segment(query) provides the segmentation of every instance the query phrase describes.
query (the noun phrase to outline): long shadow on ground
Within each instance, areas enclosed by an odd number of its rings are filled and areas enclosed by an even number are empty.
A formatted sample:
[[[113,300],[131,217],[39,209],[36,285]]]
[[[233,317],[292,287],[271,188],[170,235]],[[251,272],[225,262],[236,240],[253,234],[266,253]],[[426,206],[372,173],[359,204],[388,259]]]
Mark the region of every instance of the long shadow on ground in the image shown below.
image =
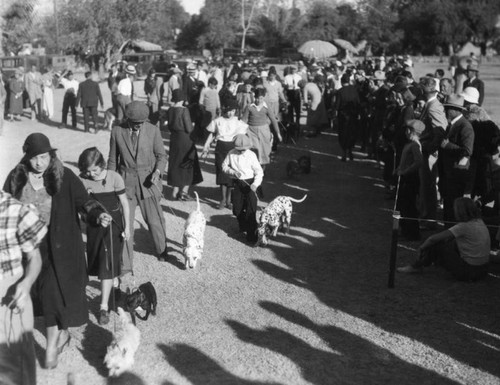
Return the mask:
[[[260,330],[251,328],[236,321],[227,321],[241,340],[278,353],[289,358],[301,368],[303,377],[308,383],[317,384],[325,384],[325,379],[334,384],[391,383],[407,383],[406,379],[410,378],[418,384],[454,384],[456,383],[432,372],[415,365],[410,364],[400,359],[386,350],[375,345],[370,342],[347,331],[336,327],[316,324],[302,314],[280,306],[276,304],[268,304],[268,307],[276,307],[274,312],[288,320],[311,330],[324,340],[334,352],[315,348],[294,335],[274,327],[270,327]]]
[[[185,344],[174,344],[172,345],[158,344],[159,349],[163,352],[167,361],[171,365],[193,385],[208,385],[212,384],[217,385],[281,385],[277,383],[254,381],[243,379],[227,371],[211,358],[197,349]],[[162,385],[167,385],[172,384],[166,380]]]
[[[255,260],[255,265],[272,277],[311,291],[326,305],[368,322],[388,332],[409,337],[474,368],[478,368],[496,376],[500,376],[498,357],[500,326],[497,321],[500,314],[497,295],[500,291],[500,278],[491,275],[484,281],[472,284],[455,282],[448,273],[436,268],[430,268],[422,276],[397,276],[395,289],[387,289],[387,277],[392,219],[390,213],[393,202],[384,200],[384,191],[376,185],[381,173],[372,166],[358,162],[343,163],[331,158],[313,155],[313,165],[321,178],[304,177],[294,184],[309,190],[309,198],[303,203],[294,205],[292,231],[299,231],[301,236],[287,237],[280,235],[269,244],[278,263]],[[286,195],[297,195],[298,191],[279,183],[266,185],[269,196]],[[268,180],[279,180],[286,160],[282,158],[268,170]],[[321,332],[324,339],[336,342],[344,332],[332,327],[324,327]],[[398,264],[409,263],[416,256],[409,251],[398,248]],[[316,147],[325,152],[331,152],[332,141],[317,140]],[[259,341],[265,340],[261,334],[240,326],[240,335],[256,334]],[[278,336],[293,340],[277,331],[270,331],[267,337]],[[301,357],[293,356],[306,370],[308,365]],[[363,348],[361,341],[354,341],[358,347]],[[498,277],[498,265],[492,269]],[[347,340],[356,340],[358,337],[343,337]],[[411,379],[405,383],[420,383]],[[400,369],[408,370],[401,362]],[[407,244],[415,248],[418,244]]]

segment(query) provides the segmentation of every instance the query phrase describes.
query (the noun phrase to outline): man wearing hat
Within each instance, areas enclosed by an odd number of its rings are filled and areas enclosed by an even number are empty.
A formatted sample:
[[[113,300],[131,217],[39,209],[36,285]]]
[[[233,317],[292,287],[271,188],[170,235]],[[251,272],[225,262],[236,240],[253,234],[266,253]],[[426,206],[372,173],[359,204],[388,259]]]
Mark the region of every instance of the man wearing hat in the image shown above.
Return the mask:
[[[425,124],[426,128],[422,134],[420,139],[424,161],[421,176],[421,190],[420,194],[422,198],[421,214],[422,218],[435,220],[437,217],[437,205],[436,176],[433,171],[433,167],[436,161],[437,152],[440,144],[445,135],[445,131],[448,124],[443,106],[437,98],[436,80],[432,77],[423,77],[420,81],[420,85],[425,103],[419,118]],[[425,225],[429,227],[434,227],[433,221]]]
[[[443,219],[446,221],[456,221],[453,206],[455,199],[466,194],[470,195],[470,191],[465,191],[470,177],[468,170],[470,163],[470,157],[473,151],[474,133],[472,126],[468,120],[463,116],[464,106],[464,98],[456,94],[451,94],[444,105],[446,116],[450,124],[446,131],[446,135],[441,143],[438,158],[439,182],[439,188],[443,201]]]
[[[162,175],[166,166],[167,158],[161,135],[158,127],[146,122],[149,114],[149,109],[145,103],[138,101],[133,101],[126,106],[125,112],[126,120],[119,126],[113,127],[110,140],[110,147],[108,163],[108,169],[116,171],[123,177],[130,209],[131,224],[134,220],[136,206],[139,205],[143,217],[147,224],[154,243],[155,249],[160,261],[165,261],[168,256],[167,252],[166,227],[160,202],[162,195]],[[130,245],[124,250],[133,250],[133,227],[132,234],[128,241]],[[126,256],[124,252],[124,270],[131,270],[131,266],[126,266]],[[130,265],[132,265],[132,255],[128,256]]]
[[[202,136],[201,121],[202,115],[199,107],[199,103],[201,88],[203,88],[203,83],[198,81],[196,78],[197,68],[195,64],[191,64],[187,66],[187,73],[183,81],[183,94],[186,98],[186,102],[190,115],[191,120],[195,125],[195,129],[196,135]]]
[[[79,87],[79,82],[74,79],[72,71],[68,70],[64,70],[59,78],[59,82],[64,88],[65,92],[63,100],[62,115],[62,123],[58,128],[65,128],[67,125],[67,119],[68,111],[71,110],[72,122],[72,128],[76,128],[77,121],[76,116],[76,97]]]
[[[172,94],[174,90],[179,89],[183,89],[182,71],[176,64],[171,64],[169,70],[170,76],[168,81],[164,87],[164,96],[165,94],[167,99],[165,104],[169,106],[171,105]]]
[[[126,117],[125,111],[126,107],[129,103],[133,101],[134,90],[133,86],[133,82],[135,78],[136,72],[136,68],[132,65],[127,65],[125,69],[125,77],[121,80],[119,82],[117,86],[117,99],[116,97],[117,105],[117,117],[119,123]]]
[[[467,80],[463,84],[463,89],[466,89],[468,87],[472,87],[476,88],[479,92],[479,96],[478,105],[481,106],[483,102],[484,98],[484,82],[477,77],[479,72],[477,64],[473,63],[467,66]]]
[[[289,103],[288,110],[288,118],[290,122],[300,123],[301,107],[301,97],[300,86],[302,80],[302,76],[297,73],[297,68],[295,65],[291,65],[289,74],[285,76],[284,81],[284,85],[286,89],[286,95]]]

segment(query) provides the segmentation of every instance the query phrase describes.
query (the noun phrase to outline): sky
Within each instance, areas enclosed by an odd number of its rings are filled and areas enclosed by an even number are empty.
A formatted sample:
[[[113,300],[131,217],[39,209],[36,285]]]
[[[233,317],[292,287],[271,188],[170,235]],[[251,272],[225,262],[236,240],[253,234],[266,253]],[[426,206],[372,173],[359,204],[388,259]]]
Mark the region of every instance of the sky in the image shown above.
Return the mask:
[[[180,0],[180,2],[188,13],[192,15],[193,14],[198,14],[201,8],[204,4],[206,0]]]

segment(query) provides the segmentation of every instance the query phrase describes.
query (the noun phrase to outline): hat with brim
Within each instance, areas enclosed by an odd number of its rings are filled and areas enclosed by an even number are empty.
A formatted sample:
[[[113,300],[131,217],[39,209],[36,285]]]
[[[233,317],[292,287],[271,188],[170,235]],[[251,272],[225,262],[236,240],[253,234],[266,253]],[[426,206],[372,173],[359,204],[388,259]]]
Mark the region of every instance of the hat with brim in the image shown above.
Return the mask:
[[[415,119],[413,119],[406,122],[405,126],[409,128],[413,131],[419,135],[425,130],[425,125],[422,121]]]
[[[181,89],[179,88],[176,89],[172,91],[172,96],[171,100],[173,103],[177,103],[185,100],[185,97]]]
[[[472,87],[466,87],[460,95],[461,96],[463,97],[466,102],[473,104],[478,104],[480,95],[478,90],[476,88]]]
[[[48,137],[41,133],[31,133],[26,139],[24,143],[22,148],[26,158],[30,159],[38,155],[46,153],[51,151],[55,151],[56,149],[52,147],[48,138]]]
[[[135,67],[132,65],[127,65],[125,69],[125,73],[132,75],[136,75],[137,72]]]
[[[244,150],[249,149],[253,146],[250,139],[247,135],[241,134],[235,136],[234,141],[235,149],[240,151]]]
[[[134,101],[125,106],[125,114],[128,119],[133,122],[143,122],[147,120],[149,115],[149,107],[143,102],[138,101]]]
[[[182,70],[181,69],[177,67],[173,67],[171,71],[172,71],[173,74],[182,74]]]
[[[451,109],[464,110],[464,97],[460,95],[454,94],[450,94],[447,99],[445,103],[443,103],[443,107],[446,109]]]
[[[479,72],[478,65],[476,63],[472,63],[467,66],[467,71],[470,71]]]
[[[378,70],[374,72],[374,77],[372,79],[381,81],[386,80],[386,77],[384,72],[380,70]]]
[[[187,71],[191,73],[196,72],[197,68],[195,65],[191,64],[189,65],[188,65],[186,69],[187,69]]]

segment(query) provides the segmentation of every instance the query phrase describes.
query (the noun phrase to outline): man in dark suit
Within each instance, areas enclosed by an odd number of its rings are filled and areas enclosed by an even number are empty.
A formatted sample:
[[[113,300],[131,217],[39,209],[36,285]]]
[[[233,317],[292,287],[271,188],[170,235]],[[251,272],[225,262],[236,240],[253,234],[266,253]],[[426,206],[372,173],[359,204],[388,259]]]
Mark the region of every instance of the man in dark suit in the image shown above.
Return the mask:
[[[133,101],[126,106],[125,114],[127,118],[125,122],[118,126],[113,127],[110,140],[110,147],[108,163],[108,169],[116,171],[124,178],[126,193],[130,209],[130,223],[134,223],[136,207],[139,205],[142,215],[147,224],[154,243],[156,253],[160,261],[166,261],[168,257],[167,251],[166,228],[165,221],[160,203],[162,195],[162,176],[167,163],[167,158],[159,128],[146,121],[149,114],[149,108],[145,103],[138,101]],[[132,263],[132,255],[128,256],[129,262],[131,266],[127,266],[127,256],[124,252],[124,270],[131,269]],[[125,250],[133,250],[133,227],[132,234],[128,241],[129,245]]]
[[[478,105],[481,106],[483,102],[484,98],[484,82],[477,77],[479,72],[478,65],[473,63],[468,65],[467,70],[467,80],[463,84],[463,90],[468,87],[472,87],[476,88],[479,92],[479,98]]]
[[[474,140],[474,132],[471,124],[462,114],[464,110],[464,99],[461,95],[451,94],[444,105],[447,118],[450,123],[447,130],[445,139],[441,142],[438,159],[439,178],[439,188],[443,201],[443,219],[446,221],[456,221],[453,207],[455,199],[466,195],[470,195],[470,191],[466,191],[466,186],[471,185],[467,182],[470,177],[469,169],[470,161],[470,157],[472,153]]]
[[[76,104],[77,106],[81,101],[81,106],[83,110],[84,124],[84,128],[85,132],[89,132],[89,115],[91,115],[93,120],[94,128],[94,133],[97,133],[98,127],[97,122],[98,112],[97,108],[99,103],[102,109],[103,105],[103,100],[99,85],[99,84],[91,79],[91,72],[89,71],[85,73],[86,80],[82,82],[79,86],[77,95]]]

